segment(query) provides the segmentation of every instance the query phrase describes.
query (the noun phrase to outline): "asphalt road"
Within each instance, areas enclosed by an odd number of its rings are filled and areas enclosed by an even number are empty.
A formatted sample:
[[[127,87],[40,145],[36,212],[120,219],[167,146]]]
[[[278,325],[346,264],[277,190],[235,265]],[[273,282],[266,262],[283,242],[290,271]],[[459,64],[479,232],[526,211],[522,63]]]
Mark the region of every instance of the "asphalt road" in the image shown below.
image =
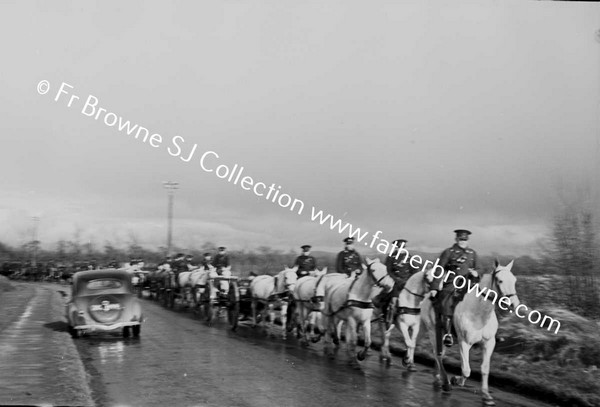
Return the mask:
[[[455,388],[451,394],[444,394],[432,387],[432,369],[420,365],[418,372],[408,373],[399,364],[386,367],[380,364],[377,351],[373,351],[360,370],[349,368],[343,345],[336,360],[332,361],[323,356],[321,343],[305,349],[293,338],[286,340],[265,336],[262,331],[243,324],[233,333],[224,319],[211,328],[197,320],[189,313],[164,309],[156,303],[146,300],[142,303],[147,320],[143,326],[140,338],[123,338],[118,334],[96,334],[73,340],[64,332],[63,319],[46,310],[57,309],[56,301],[65,302],[57,292],[68,288],[47,284],[38,289],[28,313],[0,332],[0,349],[5,350],[31,323],[49,335],[57,335],[54,341],[46,342],[47,352],[13,353],[11,357],[1,356],[0,383],[15,395],[10,402],[0,390],[0,404],[24,404],[41,400],[16,391],[30,380],[38,386],[50,388],[55,379],[49,371],[41,377],[33,375],[33,370],[55,363],[57,350],[69,353],[70,366],[64,373],[75,385],[61,399],[57,392],[49,392],[43,402],[64,405],[132,406],[319,406],[436,406],[480,406],[479,383],[472,381],[464,388]],[[498,406],[547,406],[551,405],[491,388]],[[24,363],[23,372],[31,372],[31,379],[24,373],[19,379],[21,386],[10,380],[10,369],[19,369]]]

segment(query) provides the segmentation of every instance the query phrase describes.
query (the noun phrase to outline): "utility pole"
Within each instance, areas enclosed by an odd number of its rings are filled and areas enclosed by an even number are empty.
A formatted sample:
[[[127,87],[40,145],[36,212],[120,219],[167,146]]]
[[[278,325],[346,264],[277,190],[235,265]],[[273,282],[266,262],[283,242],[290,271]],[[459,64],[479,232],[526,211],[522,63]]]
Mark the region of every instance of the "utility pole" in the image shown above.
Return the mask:
[[[32,253],[32,266],[36,268],[37,252],[37,243],[38,245],[37,236],[37,230],[39,219],[39,217],[35,216],[31,218],[33,222],[32,237],[31,245]]]
[[[164,181],[163,184],[164,188],[167,190],[168,198],[168,221],[167,244],[167,251],[166,255],[170,257],[172,246],[172,228],[173,206],[173,199],[175,190],[178,189],[178,183],[171,181]]]

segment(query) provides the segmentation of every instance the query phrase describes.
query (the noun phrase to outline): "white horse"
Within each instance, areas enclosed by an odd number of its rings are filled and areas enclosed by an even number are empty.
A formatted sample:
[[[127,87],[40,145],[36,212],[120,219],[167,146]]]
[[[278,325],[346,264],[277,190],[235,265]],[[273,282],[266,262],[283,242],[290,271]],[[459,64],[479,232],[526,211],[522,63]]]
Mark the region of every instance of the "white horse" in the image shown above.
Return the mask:
[[[325,290],[323,315],[325,335],[325,353],[333,358],[332,343],[332,332],[342,321],[346,323],[346,342],[351,364],[355,367],[360,367],[357,360],[364,360],[371,345],[371,320],[373,312],[372,298],[382,290],[389,292],[393,287],[394,281],[387,272],[386,266],[377,259],[371,260],[367,258],[367,268],[353,278],[345,279],[332,284]],[[363,327],[364,337],[364,349],[355,355],[357,340],[357,329],[359,325]]]
[[[182,297],[188,304],[193,303],[194,308],[194,312],[198,312],[203,304],[201,300],[206,290],[208,279],[218,276],[215,268],[210,265],[208,269],[200,268],[196,268],[190,271],[182,272],[178,275],[178,282],[182,296]]]
[[[317,270],[313,276],[307,276],[300,278],[297,282],[293,293],[294,303],[294,316],[296,324],[299,328],[301,337],[301,346],[308,346],[309,340],[316,344],[320,338],[320,334],[316,336],[313,329],[318,326],[320,322],[320,315],[322,307],[322,295],[320,301],[317,299],[316,290],[317,285],[336,278],[346,278],[346,274],[341,274],[335,273],[327,274],[327,266],[321,270]],[[309,339],[309,330],[312,336]]]
[[[256,328],[256,310],[259,302],[265,304],[268,308],[270,319],[270,332],[273,337],[274,329],[275,311],[276,307],[280,307],[280,317],[282,325],[282,337],[286,340],[287,327],[286,329],[287,317],[287,310],[289,303],[289,299],[294,289],[297,279],[297,266],[291,269],[286,267],[283,271],[279,272],[276,276],[263,275],[255,277],[250,284],[250,289],[252,301],[251,305],[252,309],[253,322],[252,326]],[[264,317],[261,322],[264,324]]]
[[[218,283],[215,288],[219,289],[221,292],[225,293],[229,292],[230,283],[228,279],[221,279],[223,280],[218,280]],[[219,270],[217,270],[217,275],[223,277],[229,278],[232,274],[231,270],[231,266],[227,266],[229,267],[222,268]]]
[[[495,337],[498,327],[498,322],[495,312],[495,304],[491,301],[499,301],[503,297],[510,299],[510,307],[514,309],[519,306],[520,302],[516,292],[516,278],[511,271],[514,260],[506,266],[501,266],[496,259],[493,273],[482,275],[480,283],[470,292],[466,293],[464,299],[456,305],[453,317],[453,323],[457,334],[461,359],[462,376],[453,378],[452,383],[460,386],[464,385],[471,372],[469,361],[469,352],[472,346],[477,343],[481,343],[482,353],[481,373],[482,379],[481,389],[483,402],[487,406],[496,405],[489,392],[488,383],[490,367],[490,361],[496,342]],[[428,330],[437,364],[435,377],[437,385],[441,384],[444,391],[450,391],[452,388],[443,364],[444,349],[441,345],[438,351],[438,344],[441,339],[441,328],[436,326],[436,317],[434,308],[431,302],[426,300],[422,304],[422,320]],[[482,294],[477,296],[476,291]]]
[[[407,281],[397,298],[397,304],[390,317],[391,324],[386,330],[384,321],[380,319],[380,327],[383,334],[383,338],[381,350],[381,359],[390,363],[391,361],[391,355],[389,351],[389,342],[391,334],[395,327],[402,333],[407,348],[407,352],[402,361],[409,371],[416,371],[414,360],[414,354],[418,336],[420,329],[420,321],[421,303],[425,297],[426,292],[429,290],[429,285],[433,279],[431,266],[425,270],[414,273]]]

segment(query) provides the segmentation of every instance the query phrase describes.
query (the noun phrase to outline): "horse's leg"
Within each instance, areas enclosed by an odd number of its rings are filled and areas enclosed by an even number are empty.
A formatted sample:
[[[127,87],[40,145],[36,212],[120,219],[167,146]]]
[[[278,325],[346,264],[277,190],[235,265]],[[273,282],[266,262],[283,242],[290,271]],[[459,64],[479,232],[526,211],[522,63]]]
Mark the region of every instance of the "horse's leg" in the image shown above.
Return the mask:
[[[351,315],[346,322],[346,344],[349,360],[350,365],[358,369],[360,366],[358,362],[356,353],[355,353],[357,341],[357,335],[356,330],[357,326],[354,318]]]
[[[420,317],[416,315],[415,321],[412,325],[412,330],[410,340],[410,345],[407,341],[408,371],[417,371],[414,361],[414,354],[415,350],[420,329]]]
[[[301,323],[302,331],[302,337],[304,342],[305,340],[307,345],[309,341],[314,334],[314,320],[315,316],[313,311],[307,307],[305,307]]]
[[[269,328],[267,329],[268,333],[272,336],[274,336],[274,325],[275,315],[274,306],[275,306],[274,302],[268,302],[269,323]]]
[[[472,345],[468,343],[462,338],[458,338],[459,344],[459,351],[461,358],[461,368],[462,376],[454,376],[452,380],[452,384],[457,385],[463,387],[468,377],[470,376],[471,370],[469,362],[469,355],[470,349]]]
[[[323,315],[323,319],[324,341],[324,352],[330,359],[334,359],[332,332],[333,332],[332,327],[333,322],[333,318],[329,316]]]
[[[281,310],[280,315],[281,313],[280,319],[281,317],[282,331],[282,339],[286,340],[287,336],[287,315],[288,307],[290,306],[287,301],[283,301],[281,306]],[[274,320],[273,323],[274,325]]]
[[[431,324],[431,320],[429,325],[428,330],[429,337],[436,363],[436,367],[434,375],[434,385],[438,386],[442,386],[443,390],[452,389],[450,384],[442,362],[445,352],[445,348],[442,348],[441,356],[437,354],[437,341],[436,324]]]
[[[336,346],[336,348],[339,348],[341,340],[342,333],[342,329],[344,322],[343,320],[339,319],[335,325],[335,334],[334,343]]]
[[[303,303],[300,303],[297,308],[297,314],[299,322],[300,336],[301,337],[300,342],[301,346],[305,347],[308,346],[308,338],[307,325],[308,323],[306,314],[308,311]]]
[[[495,347],[496,341],[494,335],[489,339],[481,342],[482,346],[482,362],[481,366],[482,384],[482,397],[484,405],[489,406],[496,405],[492,397],[489,392],[488,382],[489,376],[490,364],[490,360]]]
[[[372,312],[367,312],[367,316],[362,323],[364,339],[364,347],[357,355],[358,360],[364,360],[368,355],[369,350],[371,345],[371,320]]]
[[[382,337],[382,342],[380,354],[380,360],[384,362],[388,365],[392,364],[391,363],[391,355],[389,351],[389,342],[391,334],[392,329],[386,329],[385,325],[385,321],[379,319],[379,327]]]
[[[252,327],[255,328],[257,324],[256,323],[256,313],[257,303],[256,299],[253,298],[251,303],[252,315]]]
[[[399,326],[401,332],[407,349],[404,358],[403,356],[402,364],[407,368],[413,364],[413,360],[411,357],[411,349],[414,356],[414,350],[415,344],[409,331],[409,325],[407,320],[409,317],[409,315],[402,315],[397,318]]]
[[[313,343],[317,343],[321,338],[323,334],[322,313],[318,310],[317,310],[312,313],[311,322],[312,325],[311,330],[311,340]],[[318,334],[315,333],[315,329],[318,330]]]

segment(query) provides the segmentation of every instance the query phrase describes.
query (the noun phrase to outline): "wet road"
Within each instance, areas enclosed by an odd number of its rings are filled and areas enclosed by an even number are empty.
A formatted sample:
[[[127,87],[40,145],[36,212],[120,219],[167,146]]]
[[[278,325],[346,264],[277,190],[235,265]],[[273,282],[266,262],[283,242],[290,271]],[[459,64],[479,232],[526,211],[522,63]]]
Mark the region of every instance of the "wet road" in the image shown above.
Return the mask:
[[[60,287],[52,285],[16,284],[16,290],[9,292],[0,292],[0,307],[2,311],[0,318],[0,405],[48,405],[44,403],[65,406],[93,406],[85,371],[69,335],[65,331],[63,298],[58,289],[68,290],[66,286]]]
[[[467,388],[456,388],[449,396],[432,387],[431,369],[419,365],[419,372],[409,374],[399,366],[383,367],[378,360],[378,353],[373,351],[361,370],[354,370],[348,366],[343,346],[336,361],[331,361],[324,357],[320,343],[304,350],[295,339],[284,340],[264,336],[261,331],[242,325],[237,332],[231,332],[225,320],[210,328],[194,318],[190,313],[167,310],[148,300],[142,302],[147,322],[143,325],[141,337],[124,339],[118,335],[100,334],[75,340],[76,346],[90,379],[91,394],[97,405],[142,406],[345,406],[449,406],[456,407],[481,405],[477,382],[471,381]],[[546,406],[550,405],[491,388],[498,406]]]

